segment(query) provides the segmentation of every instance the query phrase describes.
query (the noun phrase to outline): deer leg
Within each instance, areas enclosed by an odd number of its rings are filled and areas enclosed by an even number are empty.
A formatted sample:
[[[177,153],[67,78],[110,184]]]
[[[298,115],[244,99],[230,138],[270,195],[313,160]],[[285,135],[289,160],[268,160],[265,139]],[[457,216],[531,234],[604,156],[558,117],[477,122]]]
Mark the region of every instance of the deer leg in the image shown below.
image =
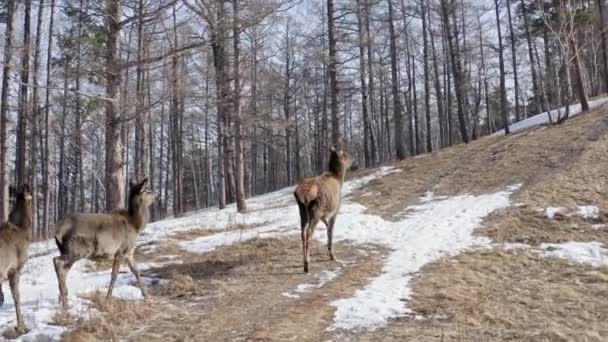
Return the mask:
[[[4,302],[4,294],[2,288],[2,284],[0,281],[0,306],[1,308]]]
[[[131,271],[134,275],[136,278],[139,287],[141,291],[142,295],[144,299],[147,299],[147,295],[144,288],[140,273],[135,262],[134,257],[131,253],[126,259],[129,267]]]
[[[303,250],[303,255],[304,271],[308,273],[308,265],[306,259],[306,241],[307,243],[306,235],[307,227],[309,222],[308,217],[308,213],[306,208],[303,204],[298,201],[298,205],[301,222],[301,235]]]
[[[59,300],[64,310],[68,310],[68,297],[67,299],[68,293],[66,283],[66,277],[71,265],[66,264],[64,256],[58,256],[53,259],[56,273],[58,279],[59,291]]]
[[[120,266],[122,261],[122,257],[117,254],[114,257],[114,258],[111,275],[111,279],[106,298],[107,301],[111,298],[113,290],[118,274]]]
[[[22,314],[21,309],[19,286],[20,274],[18,271],[16,271],[9,275],[9,283],[12,295],[14,302],[16,312],[17,324],[16,331],[19,333],[24,333],[27,331]]]
[[[312,238],[315,229],[320,219],[313,217],[310,221],[305,233],[306,233],[305,249],[304,262],[304,270],[307,274],[308,273],[310,260],[309,256],[310,252],[310,242]]]
[[[337,215],[335,215],[329,219],[327,226],[327,242],[328,254],[330,258],[330,260],[334,261],[335,257],[332,250],[333,232],[333,230]]]

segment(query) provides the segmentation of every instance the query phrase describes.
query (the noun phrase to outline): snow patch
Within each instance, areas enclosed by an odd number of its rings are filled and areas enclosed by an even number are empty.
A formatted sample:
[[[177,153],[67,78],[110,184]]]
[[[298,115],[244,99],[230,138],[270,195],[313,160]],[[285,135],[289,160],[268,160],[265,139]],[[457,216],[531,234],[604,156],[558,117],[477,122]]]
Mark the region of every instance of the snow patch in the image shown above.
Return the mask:
[[[549,207],[544,210],[544,216],[549,219],[553,219],[556,215],[560,213],[565,209],[561,207]]]
[[[385,324],[389,319],[411,314],[411,310],[406,306],[412,292],[409,283],[413,276],[424,265],[446,256],[454,255],[474,245],[489,245],[490,241],[486,238],[474,237],[471,232],[481,224],[484,217],[496,210],[509,207],[509,195],[519,187],[513,186],[506,190],[491,194],[477,196],[471,195],[464,195],[431,201],[427,193],[421,205],[406,208],[407,215],[403,220],[396,222],[388,222],[378,217],[363,214],[364,207],[356,205],[347,206],[340,216],[346,218],[341,222],[342,228],[337,232],[348,232],[347,236],[340,236],[359,243],[382,243],[392,248],[380,275],[364,288],[356,291],[354,297],[335,300],[331,305],[335,307],[334,322],[329,330],[342,329],[346,330],[366,328],[374,329]]]
[[[555,109],[550,111],[535,115],[526,119],[510,125],[510,130],[512,134],[523,131],[536,126],[547,124],[549,123],[549,115],[551,115],[553,122],[556,122],[558,117],[558,110],[562,117],[565,115],[565,107],[563,108]],[[589,102],[590,108],[595,108],[608,102],[608,98],[601,98]],[[570,105],[570,117],[578,115],[581,111],[581,104]],[[494,135],[504,135],[504,130],[494,133]]]
[[[284,292],[283,291],[282,296],[289,298],[296,299],[300,298],[300,296],[296,294],[292,294],[288,292]]]
[[[599,219],[600,213],[600,209],[596,206],[578,206],[577,209],[576,215],[577,215],[585,219],[592,219],[596,220]]]
[[[313,289],[317,289],[323,287],[327,283],[337,278],[340,273],[340,270],[334,271],[328,271],[326,270],[321,272],[319,276],[319,282],[316,284],[302,284],[298,285],[295,291],[301,293],[305,293],[309,292]]]
[[[598,242],[568,242],[561,244],[543,243],[540,247],[544,252],[545,257],[546,256],[556,257],[579,263],[589,264],[596,267],[601,266],[608,265],[608,249],[602,247],[602,244]]]

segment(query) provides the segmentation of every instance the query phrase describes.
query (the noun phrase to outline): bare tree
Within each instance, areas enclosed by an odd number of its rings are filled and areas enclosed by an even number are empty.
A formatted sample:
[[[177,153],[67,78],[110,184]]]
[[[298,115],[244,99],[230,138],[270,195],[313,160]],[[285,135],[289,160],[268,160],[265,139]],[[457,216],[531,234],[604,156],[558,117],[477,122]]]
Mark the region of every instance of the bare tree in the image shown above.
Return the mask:
[[[328,67],[329,79],[330,83],[331,101],[332,143],[336,144],[340,141],[339,108],[338,98],[337,69],[338,65],[337,56],[337,44],[335,35],[334,2],[333,0],[327,0],[327,12],[328,34],[329,56]]]
[[[106,210],[111,210],[123,206],[125,199],[125,184],[123,170],[122,144],[120,134],[120,115],[117,107],[120,101],[119,96],[120,76],[119,45],[121,27],[119,22],[120,18],[120,0],[105,0],[105,14],[104,12],[106,34],[105,59],[106,97],[108,99],[105,103],[105,170]]]
[[[388,0],[388,15],[390,40],[391,75],[393,106],[394,134],[396,154],[398,159],[404,159],[406,155],[404,135],[403,116],[403,110],[399,95],[399,89],[397,73],[397,58],[396,37],[393,18],[394,18],[392,0]]]
[[[14,13],[16,4],[14,0],[6,0],[6,22],[3,63],[3,71],[2,86],[0,98],[0,204],[1,202],[0,213],[2,216],[2,221],[8,220],[9,208],[8,190],[7,167],[6,163],[8,146],[7,135],[8,116],[9,82],[10,78],[13,49],[13,45]]]
[[[495,4],[495,9],[497,29],[498,45],[498,49],[500,80],[500,108],[505,134],[510,134],[509,120],[508,113],[507,103],[506,84],[505,65],[504,60],[504,50],[502,36],[500,13],[500,6],[501,0],[494,0]]]

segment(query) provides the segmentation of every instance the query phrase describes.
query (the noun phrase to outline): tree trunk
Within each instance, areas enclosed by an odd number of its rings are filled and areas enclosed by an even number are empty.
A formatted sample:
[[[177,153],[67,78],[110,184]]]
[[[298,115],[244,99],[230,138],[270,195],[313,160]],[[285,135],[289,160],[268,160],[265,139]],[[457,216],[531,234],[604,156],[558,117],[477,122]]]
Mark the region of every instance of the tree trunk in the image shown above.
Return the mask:
[[[55,0],[51,0],[49,25],[48,30],[47,56],[46,67],[46,84],[44,112],[44,139],[42,171],[43,175],[43,210],[42,229],[45,239],[49,234],[49,230],[50,188],[49,178],[50,172],[49,168],[50,164],[49,133],[50,119],[49,121],[50,109],[50,88],[52,84],[51,80],[52,62],[53,40],[54,22]]]
[[[366,36],[363,31],[362,19],[363,15],[361,0],[356,0],[357,12],[357,27],[358,37],[359,59],[359,65],[360,85],[363,127],[363,137],[364,159],[364,167],[370,167],[375,165],[370,149],[370,136],[371,128],[368,110],[368,91],[366,83],[365,60],[365,53],[364,40]]]
[[[106,164],[105,168],[106,212],[121,207],[125,201],[125,183],[123,169],[122,144],[120,134],[120,120],[118,111],[120,78],[119,60],[120,20],[120,0],[105,0],[106,7],[105,10],[106,46],[105,66],[106,86],[106,96],[109,100],[105,100],[105,152]]]
[[[42,146],[39,142],[43,140],[40,139],[40,116],[41,112],[39,90],[40,55],[41,51],[40,46],[42,33],[42,20],[44,12],[44,0],[40,0],[38,8],[36,32],[34,48],[33,75],[32,114],[31,120],[30,149],[30,165],[28,177],[30,183],[31,189],[34,194],[38,194],[38,173],[37,166],[39,159],[38,153],[38,148]],[[32,200],[33,216],[32,222],[33,222],[32,230],[36,239],[43,239],[43,232],[40,228],[39,219],[38,196],[33,196]]]
[[[537,114],[543,113],[542,107],[543,99],[543,95],[540,87],[538,71],[536,67],[533,50],[532,40],[529,27],[528,16],[525,5],[524,0],[520,0],[520,4],[523,12],[522,14],[523,16],[525,33],[528,50],[528,55],[530,62],[530,66],[533,86],[534,100],[536,107]]]
[[[238,3],[238,0],[232,0],[233,10],[233,34],[234,56],[234,100],[235,140],[235,152],[236,156],[235,160],[236,166],[236,194],[237,208],[238,212],[243,213],[246,211],[245,194],[245,187],[244,180],[245,176],[244,163],[244,152],[241,123],[241,107],[240,103],[241,99],[240,70],[239,39],[240,23]]]
[[[577,87],[577,91],[581,105],[582,111],[589,111],[590,107],[585,87],[582,68],[580,60],[580,53],[578,47],[573,37],[570,40],[571,47],[573,54],[573,62],[575,69],[575,76]],[[566,68],[570,67],[566,64]]]
[[[23,37],[23,49],[21,71],[20,82],[21,80],[19,99],[17,123],[16,150],[16,174],[17,184],[21,185],[28,182],[26,171],[26,155],[27,133],[27,121],[30,114],[28,95],[28,90],[30,66],[30,48],[31,4],[31,0],[25,0]]]
[[[436,98],[438,114],[440,131],[440,147],[445,147],[446,143],[445,136],[446,132],[445,125],[446,127],[444,112],[444,108],[439,73],[437,60],[437,56],[435,48],[435,44],[434,35],[431,27],[429,27],[429,30],[431,42],[430,41],[431,46],[433,66],[435,94]],[[430,17],[430,11],[428,11],[428,1],[427,3],[427,9],[429,24],[429,26],[431,22]]]
[[[492,127],[493,125],[493,121],[491,117],[490,109],[489,94],[488,79],[486,67],[485,62],[485,55],[483,45],[483,39],[480,15],[478,15],[479,33],[479,41],[480,53],[481,65],[483,76],[484,91],[485,95],[486,113],[486,119],[487,131],[488,135],[493,133]]]
[[[138,15],[137,32],[137,56],[136,79],[136,97],[135,120],[135,159],[134,163],[135,169],[134,173],[137,181],[141,181],[148,173],[148,162],[147,133],[145,123],[146,112],[144,108],[145,95],[144,91],[145,87],[144,82],[144,66],[142,61],[144,53],[144,13],[144,0],[138,0],[138,6],[137,11]]]
[[[226,206],[226,176],[224,150],[225,142],[224,131],[224,118],[226,115],[226,110],[228,91],[227,87],[226,72],[224,28],[224,20],[225,12],[223,0],[217,0],[216,7],[217,12],[215,15],[216,26],[212,28],[212,46],[215,75],[217,98],[217,117],[218,172],[218,208],[223,210]]]
[[[518,70],[517,66],[516,45],[516,39],[513,27],[513,24],[511,12],[511,5],[509,0],[505,0],[506,5],[507,9],[509,29],[510,34],[511,52],[512,58],[513,78],[514,82],[515,104],[515,118],[516,122],[521,120],[520,108],[519,87]]]
[[[504,56],[504,50],[503,46],[501,29],[500,12],[500,0],[494,0],[495,4],[495,10],[497,27],[498,47],[499,64],[500,80],[500,89],[501,115],[505,132],[505,134],[510,134],[506,91],[505,69]]]
[[[397,58],[396,37],[393,19],[394,18],[392,0],[388,0],[388,13],[390,41],[391,78],[393,103],[394,134],[396,154],[397,158],[401,160],[406,158],[406,152],[404,136],[403,115],[403,110],[399,95],[399,90],[397,72]]]
[[[449,51],[456,95],[458,116],[460,131],[462,139],[465,143],[469,143],[469,138],[464,106],[465,88],[461,60],[461,53],[457,47],[457,43],[454,40],[455,35],[452,30],[449,18],[449,9],[447,0],[441,0],[442,8],[442,13],[446,30]],[[454,25],[456,27],[455,22]]]
[[[336,144],[340,142],[341,139],[339,123],[339,114],[337,73],[337,45],[335,36],[334,9],[334,0],[327,0],[328,33],[329,55],[329,61],[328,65],[329,73],[331,97],[331,111],[332,133],[332,144]]]
[[[6,165],[8,145],[7,136],[8,114],[9,84],[11,72],[11,64],[13,48],[12,43],[13,37],[15,2],[14,0],[6,0],[5,4],[7,9],[6,16],[7,22],[5,32],[3,71],[2,86],[0,98],[0,214],[3,222],[8,219],[9,209],[7,166]]]
[[[427,31],[427,6],[426,2],[422,0],[420,6],[421,10],[423,37],[424,80],[425,98],[426,129],[426,152],[430,153],[433,151],[432,144],[432,138],[430,106],[430,73],[428,60],[429,58]]]
[[[283,101],[283,109],[285,117],[285,152],[286,172],[287,184],[292,185],[292,158],[290,118],[291,92],[290,86],[291,74],[291,61],[290,26],[290,22],[287,20],[285,36],[285,73]]]
[[[369,0],[363,0],[365,5],[364,7],[365,15],[365,26],[367,45],[368,80],[368,90],[370,122],[370,140],[371,147],[370,154],[375,165],[380,161],[378,144],[379,143],[378,134],[374,134],[373,118],[377,116],[375,102],[374,79],[373,56],[372,45],[373,47],[373,36],[370,29],[370,7]]]
[[[602,64],[604,75],[603,74],[604,86],[604,91],[608,93],[608,15],[606,12],[606,5],[605,0],[597,0],[599,25],[601,43],[602,55]]]

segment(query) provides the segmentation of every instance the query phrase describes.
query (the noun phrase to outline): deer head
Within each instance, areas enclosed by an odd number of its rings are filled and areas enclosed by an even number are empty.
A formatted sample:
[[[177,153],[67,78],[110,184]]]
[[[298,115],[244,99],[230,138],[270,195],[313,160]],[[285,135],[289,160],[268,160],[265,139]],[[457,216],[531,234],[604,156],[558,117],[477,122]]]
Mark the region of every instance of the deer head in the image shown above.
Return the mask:
[[[130,181],[129,206],[131,208],[147,208],[154,203],[156,199],[156,195],[150,191],[148,185],[149,181],[147,177],[139,183],[134,182]]]

